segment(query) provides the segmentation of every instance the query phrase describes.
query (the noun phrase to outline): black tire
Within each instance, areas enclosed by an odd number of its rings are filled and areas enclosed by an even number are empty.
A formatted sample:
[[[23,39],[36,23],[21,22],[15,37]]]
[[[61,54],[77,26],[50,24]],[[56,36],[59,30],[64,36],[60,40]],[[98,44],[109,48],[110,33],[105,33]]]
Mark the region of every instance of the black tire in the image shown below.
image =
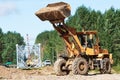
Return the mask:
[[[73,60],[72,68],[73,74],[79,74],[84,75],[88,74],[88,65],[87,61],[83,58],[75,58],[74,62]]]
[[[68,72],[69,71],[65,70],[66,60],[65,60],[61,58],[59,59],[55,62],[54,67],[56,75],[60,76],[68,74]]]
[[[109,73],[110,75],[111,71],[111,64],[109,58],[104,58],[103,61],[103,69],[100,69],[100,71],[102,74]]]

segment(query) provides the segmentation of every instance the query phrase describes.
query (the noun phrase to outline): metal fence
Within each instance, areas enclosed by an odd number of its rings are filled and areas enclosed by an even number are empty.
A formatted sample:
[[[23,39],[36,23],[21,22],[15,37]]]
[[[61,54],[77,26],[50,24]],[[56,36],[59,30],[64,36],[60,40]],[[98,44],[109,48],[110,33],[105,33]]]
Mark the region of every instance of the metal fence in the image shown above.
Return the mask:
[[[40,51],[41,53],[40,48],[40,44],[30,45],[18,45],[17,43],[16,47],[17,53],[17,68],[24,68],[22,69],[31,68],[38,68],[42,66],[41,58],[41,54]]]

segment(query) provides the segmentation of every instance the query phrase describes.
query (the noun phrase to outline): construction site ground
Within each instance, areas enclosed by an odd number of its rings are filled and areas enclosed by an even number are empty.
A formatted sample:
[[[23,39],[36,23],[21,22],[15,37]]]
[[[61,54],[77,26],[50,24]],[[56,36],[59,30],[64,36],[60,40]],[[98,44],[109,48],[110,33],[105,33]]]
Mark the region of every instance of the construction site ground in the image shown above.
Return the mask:
[[[0,66],[0,80],[120,80],[120,74],[116,74],[112,69],[112,74],[101,74],[98,72],[91,71],[87,74],[89,75],[73,75],[71,72],[69,75],[61,76],[56,76],[54,71],[53,66],[48,66],[37,69],[26,69],[22,70],[24,69],[11,68],[7,68],[3,66]]]

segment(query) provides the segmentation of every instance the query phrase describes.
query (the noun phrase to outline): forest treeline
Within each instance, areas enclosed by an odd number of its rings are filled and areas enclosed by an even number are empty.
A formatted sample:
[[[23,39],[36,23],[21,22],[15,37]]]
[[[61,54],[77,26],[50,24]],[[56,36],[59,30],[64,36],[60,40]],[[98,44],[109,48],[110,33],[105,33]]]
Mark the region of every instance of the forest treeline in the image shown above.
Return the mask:
[[[16,44],[23,45],[21,44],[26,44],[24,42],[24,38],[22,37],[20,33],[8,31],[7,33],[4,33],[0,27],[0,64],[4,64],[9,61],[13,63],[14,64],[16,64],[17,60],[16,59]]]
[[[81,31],[83,27],[84,28],[87,30],[97,30],[98,32],[99,39],[101,44],[102,48],[108,49],[111,54],[112,52],[114,60],[114,65],[120,65],[120,9],[115,9],[112,7],[104,12],[98,11],[96,11],[90,8],[86,8],[85,6],[81,6],[79,7],[78,7],[74,15],[70,16],[66,21],[66,24],[70,26],[75,28],[77,31]],[[53,30],[54,31],[46,31],[39,34],[36,39],[36,43],[41,43],[42,45],[42,51],[44,54],[44,59],[54,59],[53,55],[54,56],[55,56],[59,54],[65,53],[65,45],[61,38],[59,36],[57,32]],[[44,28],[44,25],[43,26]]]

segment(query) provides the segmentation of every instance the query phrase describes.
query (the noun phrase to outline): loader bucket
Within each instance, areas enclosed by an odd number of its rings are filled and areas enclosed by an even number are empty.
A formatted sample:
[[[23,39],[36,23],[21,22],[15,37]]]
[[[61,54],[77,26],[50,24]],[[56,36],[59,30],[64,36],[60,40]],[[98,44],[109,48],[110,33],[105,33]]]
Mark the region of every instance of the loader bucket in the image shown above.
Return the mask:
[[[58,3],[49,4],[44,8],[41,9],[35,13],[37,17],[38,16],[42,21],[48,20],[51,21],[60,20],[65,18],[69,16],[70,16],[71,10],[70,5],[66,3],[62,2],[58,2]]]

